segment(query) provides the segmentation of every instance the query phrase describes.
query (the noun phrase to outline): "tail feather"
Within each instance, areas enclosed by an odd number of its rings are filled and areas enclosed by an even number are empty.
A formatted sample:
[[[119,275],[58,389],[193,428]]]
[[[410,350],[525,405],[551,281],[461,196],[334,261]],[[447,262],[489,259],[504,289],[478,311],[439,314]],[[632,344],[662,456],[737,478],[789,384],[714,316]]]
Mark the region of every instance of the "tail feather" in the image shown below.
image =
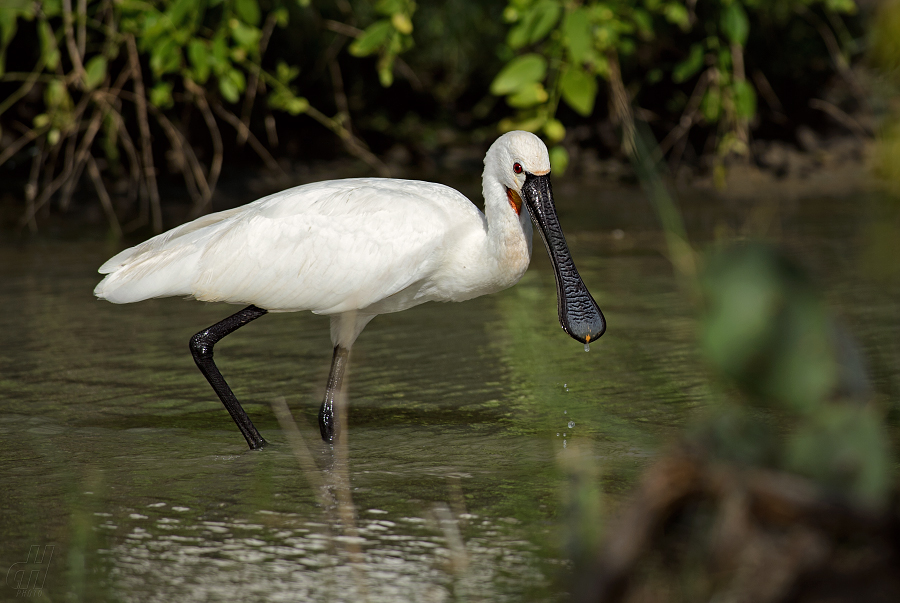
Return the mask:
[[[198,264],[204,250],[206,241],[212,233],[207,227],[218,224],[245,209],[241,207],[204,216],[121,252],[103,264],[97,272],[108,275],[95,287],[94,293],[96,297],[115,303],[130,303],[157,297],[191,295],[193,282],[198,272]]]

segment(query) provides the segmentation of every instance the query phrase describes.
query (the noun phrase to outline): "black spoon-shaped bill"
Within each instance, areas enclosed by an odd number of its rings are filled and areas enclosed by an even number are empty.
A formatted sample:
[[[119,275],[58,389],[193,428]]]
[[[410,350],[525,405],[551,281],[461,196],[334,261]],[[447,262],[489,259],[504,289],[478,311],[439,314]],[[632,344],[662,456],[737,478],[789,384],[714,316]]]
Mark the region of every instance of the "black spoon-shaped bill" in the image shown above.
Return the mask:
[[[588,344],[602,336],[606,329],[605,318],[583,282],[573,262],[557,217],[549,175],[536,175],[526,172],[526,179],[522,189],[523,197],[533,221],[540,233],[551,260],[556,278],[559,320],[562,327],[568,334],[579,342]]]

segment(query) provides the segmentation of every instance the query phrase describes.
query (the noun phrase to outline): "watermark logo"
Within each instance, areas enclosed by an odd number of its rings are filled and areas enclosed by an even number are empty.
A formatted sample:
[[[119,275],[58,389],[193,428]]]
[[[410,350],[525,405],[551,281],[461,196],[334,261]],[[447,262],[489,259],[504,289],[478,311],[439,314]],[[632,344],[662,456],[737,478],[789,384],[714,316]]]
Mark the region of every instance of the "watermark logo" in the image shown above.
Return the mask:
[[[30,547],[27,559],[23,562],[14,563],[9,569],[6,576],[6,585],[16,591],[16,597],[30,597],[41,596],[43,587],[47,576],[55,545],[44,545],[43,552],[38,544]]]

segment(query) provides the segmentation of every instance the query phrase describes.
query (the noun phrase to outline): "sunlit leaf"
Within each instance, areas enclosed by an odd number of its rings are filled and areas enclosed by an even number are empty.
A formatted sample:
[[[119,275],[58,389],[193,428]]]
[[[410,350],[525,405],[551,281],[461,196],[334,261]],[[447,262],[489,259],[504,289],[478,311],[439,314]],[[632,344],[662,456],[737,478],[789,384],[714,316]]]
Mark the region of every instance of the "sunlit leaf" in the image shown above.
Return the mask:
[[[227,101],[233,103],[238,101],[241,93],[243,92],[246,86],[246,82],[244,74],[240,71],[236,69],[231,69],[219,78],[219,88],[222,95]]]
[[[553,0],[543,0],[536,5],[532,12],[533,16],[529,39],[529,43],[535,43],[544,38],[553,28],[559,19],[560,9],[559,3]]]
[[[676,25],[686,32],[690,26],[689,14],[684,4],[677,2],[672,2],[665,6],[664,15],[668,21]]]
[[[569,163],[569,155],[564,147],[558,145],[553,147],[549,151],[551,169],[554,175],[561,175],[565,173]]]
[[[258,28],[238,22],[235,22],[231,28],[233,37],[236,42],[246,49],[252,51],[257,51],[262,32]]]
[[[188,45],[187,52],[189,60],[194,70],[194,79],[199,83],[205,83],[209,77],[211,69],[211,58],[209,50],[205,43],[197,39],[193,39]]]
[[[395,14],[402,13],[406,8],[406,4],[405,0],[380,0],[375,4],[375,9],[380,15],[391,16]]]
[[[105,79],[107,71],[107,58],[101,55],[98,55],[89,60],[85,66],[84,83],[86,90],[92,90],[101,84]]]
[[[172,85],[167,82],[158,82],[150,91],[150,102],[155,106],[161,109],[171,107],[174,103],[172,95]]]
[[[55,78],[47,84],[44,95],[45,97],[45,105],[51,110],[65,104],[69,98],[67,89],[64,81],[60,78]]]
[[[181,67],[181,48],[174,39],[168,38],[153,46],[151,50],[150,66],[156,76],[158,76],[176,71]]]
[[[701,111],[705,120],[709,123],[715,123],[718,121],[721,110],[721,95],[719,90],[715,88],[708,88],[701,101]]]
[[[354,56],[360,57],[371,54],[380,48],[388,39],[394,29],[389,19],[383,19],[372,24],[350,45],[349,52]]]
[[[254,26],[259,24],[261,16],[260,9],[257,0],[235,0],[234,8],[236,13],[244,22]]]
[[[570,107],[583,116],[588,117],[593,111],[598,86],[595,76],[578,68],[571,67],[565,70],[560,79],[560,86],[563,98]]]
[[[512,93],[523,87],[543,80],[546,74],[547,64],[545,57],[535,53],[531,53],[518,57],[506,65],[497,76],[491,85],[491,93],[498,96]]]
[[[747,15],[739,2],[733,2],[727,6],[723,10],[721,18],[721,28],[726,37],[731,42],[743,46],[746,42],[749,32],[749,23]]]
[[[48,70],[55,70],[59,62],[60,54],[53,32],[50,26],[46,21],[42,20],[39,25],[38,30],[41,43],[42,56]]]
[[[551,31],[558,21],[561,9],[557,1],[551,0],[541,0],[522,15],[518,25],[511,30],[507,40],[510,47],[517,49],[528,44],[533,44],[541,40]]]
[[[676,83],[681,83],[691,78],[702,68],[705,56],[704,50],[702,44],[693,44],[690,49],[689,56],[683,61],[677,64],[672,72],[672,80]]]
[[[566,129],[560,121],[556,119],[549,119],[543,129],[548,140],[553,143],[559,142],[563,140],[566,133]]]
[[[563,25],[564,40],[568,49],[573,62],[578,63],[583,63],[586,59],[591,51],[592,41],[591,26],[587,10],[583,8],[578,8],[568,13],[565,18]]]
[[[197,11],[198,3],[194,0],[176,0],[168,9],[165,14],[166,14],[171,23],[177,27],[181,26],[189,14]]]
[[[517,108],[524,108],[531,107],[548,101],[548,93],[540,82],[535,82],[518,88],[514,94],[510,95],[507,99],[507,103],[511,106]]]
[[[538,132],[546,122],[547,118],[543,115],[536,115],[536,116],[525,118],[506,118],[501,120],[499,124],[499,130],[502,132],[507,132],[515,130],[523,130],[533,132]]]
[[[413,25],[410,19],[406,14],[400,13],[395,13],[391,18],[391,22],[394,28],[401,33],[407,35],[411,34],[413,30]]]
[[[755,90],[749,82],[743,80],[735,82],[733,87],[736,113],[740,117],[746,119],[752,118],[756,113],[757,106]]]

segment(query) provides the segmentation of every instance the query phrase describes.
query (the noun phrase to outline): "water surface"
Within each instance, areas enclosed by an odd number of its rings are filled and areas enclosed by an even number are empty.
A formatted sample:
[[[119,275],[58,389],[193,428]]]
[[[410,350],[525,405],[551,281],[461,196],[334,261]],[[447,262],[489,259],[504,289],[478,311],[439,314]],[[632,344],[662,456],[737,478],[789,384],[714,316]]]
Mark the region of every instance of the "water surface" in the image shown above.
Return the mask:
[[[236,311],[236,307],[168,299],[118,306],[93,299],[97,267],[121,248],[113,243],[36,240],[0,244],[0,459],[4,479],[0,495],[0,570],[28,561],[31,547],[54,547],[39,569],[43,590],[35,598],[104,601],[551,601],[564,599],[568,562],[566,501],[573,485],[561,455],[576,448],[598,470],[603,491],[614,502],[691,417],[722,394],[695,349],[694,312],[673,278],[650,209],[637,191],[557,187],[557,205],[577,267],[608,320],[608,333],[586,353],[558,327],[553,274],[539,241],[531,268],[516,288],[461,304],[429,304],[372,321],[354,347],[348,382],[350,401],[347,463],[342,465],[318,439],[314,425],[331,358],[327,319],[307,313],[267,315],[217,345],[217,362],[260,431],[274,445],[260,453],[248,452],[242,437],[193,363],[186,344],[192,334]],[[865,269],[882,204],[870,196],[849,199],[811,199],[773,204],[766,229],[814,272],[836,312],[859,338],[871,361],[876,388],[889,407],[898,390],[900,319],[896,273]],[[693,240],[705,242],[754,224],[754,207],[695,197],[684,204]],[[320,470],[312,477],[298,463],[270,405],[277,398],[287,401]],[[14,573],[0,587],[0,599],[16,598]]]

